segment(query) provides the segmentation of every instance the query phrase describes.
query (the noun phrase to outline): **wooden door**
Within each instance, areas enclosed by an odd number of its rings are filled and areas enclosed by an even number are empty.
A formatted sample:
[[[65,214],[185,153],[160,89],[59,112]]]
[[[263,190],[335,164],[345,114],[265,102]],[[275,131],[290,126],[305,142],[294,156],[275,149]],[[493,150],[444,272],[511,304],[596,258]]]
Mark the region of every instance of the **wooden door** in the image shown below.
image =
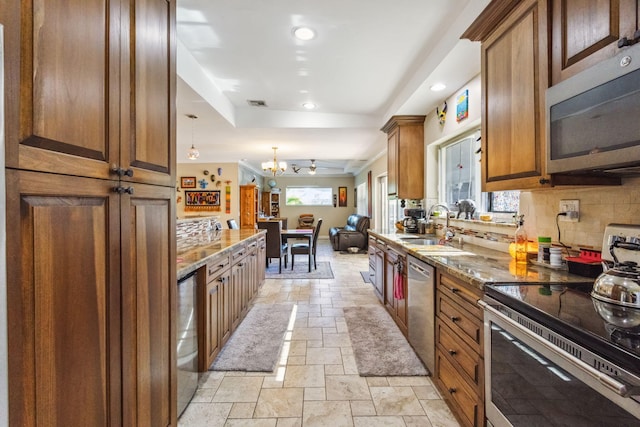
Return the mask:
[[[176,1],[137,0],[123,8],[123,23],[128,23],[122,30],[121,99],[121,144],[120,163],[124,169],[132,172],[133,176],[123,175],[124,180],[170,186],[175,187],[175,132],[176,124],[175,115],[176,78],[175,53],[176,47],[175,26]]]
[[[121,9],[126,7],[121,0],[107,2],[78,0],[58,1],[6,1],[0,9],[0,21],[5,25],[6,125],[6,163],[8,167],[106,179],[118,179],[113,169],[119,167],[121,87],[120,52],[121,44],[120,33],[125,25],[120,18]]]
[[[121,401],[120,278],[119,211],[120,197],[112,189],[117,182],[13,170],[6,171],[7,186],[7,269],[9,284],[7,296],[8,320],[9,424],[13,426],[122,426]]]
[[[177,417],[176,388],[176,335],[175,314],[176,294],[175,205],[175,188],[134,184],[129,187],[134,194],[123,193],[121,203],[122,292],[123,394],[123,424],[133,426],[169,426]]]
[[[482,181],[483,191],[494,191],[533,188],[541,188],[540,178],[546,177],[545,167],[544,94],[547,87],[546,9],[543,2],[526,0],[482,43],[481,53],[483,88],[482,113],[483,120],[482,133]]]
[[[240,229],[255,229],[257,226],[257,215],[258,191],[256,185],[240,185]]]
[[[556,84],[565,79],[603,60],[614,56],[622,50],[617,46],[618,40],[625,37],[632,41],[635,32],[638,28],[639,13],[638,8],[638,0],[552,0],[551,5],[551,22],[552,28],[551,53],[552,85]]]

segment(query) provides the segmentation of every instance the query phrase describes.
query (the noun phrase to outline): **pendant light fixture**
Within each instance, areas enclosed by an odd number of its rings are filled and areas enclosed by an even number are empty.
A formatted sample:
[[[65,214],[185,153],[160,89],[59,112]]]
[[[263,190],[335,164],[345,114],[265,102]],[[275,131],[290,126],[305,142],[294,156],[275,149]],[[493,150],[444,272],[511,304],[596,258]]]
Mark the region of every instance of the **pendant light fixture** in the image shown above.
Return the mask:
[[[278,162],[276,157],[276,153],[277,147],[272,147],[274,154],[273,160],[266,162],[262,162],[262,169],[265,171],[270,171],[275,177],[279,173],[283,173],[287,170],[287,165],[285,161]]]
[[[196,115],[192,114],[187,114],[186,116],[191,119],[192,119],[192,145],[188,152],[188,158],[191,160],[196,160],[199,156],[200,155],[199,150],[195,148],[194,143],[194,127],[193,120],[197,119],[198,118]]]

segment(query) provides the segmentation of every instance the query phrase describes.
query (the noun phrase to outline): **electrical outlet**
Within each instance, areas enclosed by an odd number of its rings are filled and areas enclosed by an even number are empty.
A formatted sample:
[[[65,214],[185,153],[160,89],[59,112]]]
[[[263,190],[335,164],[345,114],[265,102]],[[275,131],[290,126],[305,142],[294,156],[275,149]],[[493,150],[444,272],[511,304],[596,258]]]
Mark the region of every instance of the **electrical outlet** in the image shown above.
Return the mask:
[[[574,222],[579,222],[579,200],[560,200],[559,212],[561,213],[565,212],[568,214],[559,217],[559,221]]]

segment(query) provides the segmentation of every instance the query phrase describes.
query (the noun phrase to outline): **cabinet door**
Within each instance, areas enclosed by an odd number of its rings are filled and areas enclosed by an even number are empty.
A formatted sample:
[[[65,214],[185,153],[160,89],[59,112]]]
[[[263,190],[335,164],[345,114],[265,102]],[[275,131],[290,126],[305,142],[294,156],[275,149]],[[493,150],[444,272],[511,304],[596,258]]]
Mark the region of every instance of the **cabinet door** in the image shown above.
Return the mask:
[[[375,265],[374,286],[379,299],[381,299],[381,302],[384,302],[384,292],[385,294],[384,285],[385,274],[384,271],[385,266],[384,255],[384,251],[376,247],[375,252]]]
[[[394,290],[395,258],[390,252],[387,252],[385,259],[384,278],[384,304],[387,309],[392,315],[395,319],[395,307]]]
[[[123,425],[169,426],[177,418],[176,395],[176,336],[175,314],[176,292],[175,205],[175,188],[134,184],[132,196],[126,193],[121,197],[122,281],[123,403]]]
[[[546,13],[545,2],[529,0],[522,2],[516,9],[482,44],[481,52],[483,89],[482,114],[482,191],[494,191],[533,188],[541,187],[540,181],[545,175],[544,93],[547,87],[547,76]]]
[[[9,411],[9,424],[13,426],[119,426],[124,424],[121,417],[121,386],[120,293],[119,197],[113,190],[115,182],[32,172],[20,172],[8,169],[6,173],[7,183],[7,270],[10,285],[7,290]]]
[[[122,179],[168,186],[175,186],[175,115],[176,74],[175,59],[175,17],[176,1],[136,0],[128,7],[123,7],[123,22],[125,26],[122,32],[122,77],[121,103],[122,111],[121,124],[122,144],[120,164],[126,169],[130,167],[134,175],[130,177],[125,175]]]
[[[231,333],[235,330],[239,324],[241,319],[242,307],[241,299],[242,297],[242,285],[244,273],[244,260],[243,260],[232,266],[231,278],[230,301],[230,319]]]
[[[0,12],[0,20],[5,26],[6,108],[6,163],[8,167],[106,179],[117,177],[110,169],[119,166],[120,116],[120,32],[123,24],[120,18],[121,0],[105,1],[52,1],[37,0],[4,2]]]
[[[398,146],[399,132],[397,127],[388,134],[387,168],[387,184],[388,196],[397,197],[398,187],[397,189],[398,159]]]
[[[397,317],[396,322],[399,328],[406,337],[408,333],[408,311],[407,296],[408,291],[407,284],[408,283],[406,271],[407,272],[406,257],[398,257],[398,261],[401,266],[402,289],[404,298],[400,299],[395,299],[396,315]]]
[[[240,229],[255,229],[257,225],[258,194],[256,186],[252,185],[242,185],[240,188]]]
[[[229,281],[231,276],[228,269],[212,280],[206,284],[205,307],[204,318],[205,322],[204,329],[205,338],[204,336],[205,346],[203,351],[205,354],[205,361],[204,366],[200,366],[200,371],[207,371],[219,353],[222,347],[222,324],[224,323],[223,296],[224,292],[223,288]]]
[[[556,84],[565,79],[603,60],[614,56],[621,51],[617,44],[618,40],[624,37],[631,39],[638,27],[638,0],[602,0],[598,1],[588,0],[553,0],[551,8],[552,37],[551,44],[551,52],[552,84]]]

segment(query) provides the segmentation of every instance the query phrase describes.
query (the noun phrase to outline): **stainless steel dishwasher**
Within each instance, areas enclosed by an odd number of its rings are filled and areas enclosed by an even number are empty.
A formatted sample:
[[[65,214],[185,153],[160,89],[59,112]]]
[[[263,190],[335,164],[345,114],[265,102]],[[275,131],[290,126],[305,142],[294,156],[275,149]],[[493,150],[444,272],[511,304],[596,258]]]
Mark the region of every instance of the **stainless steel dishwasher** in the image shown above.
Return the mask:
[[[197,305],[197,273],[193,272],[179,280],[177,286],[177,325],[176,329],[177,361],[177,399],[178,417],[185,410],[196,391],[199,377],[198,366]]]
[[[431,373],[435,372],[435,269],[427,263],[409,255],[408,260],[408,324],[409,342]]]

